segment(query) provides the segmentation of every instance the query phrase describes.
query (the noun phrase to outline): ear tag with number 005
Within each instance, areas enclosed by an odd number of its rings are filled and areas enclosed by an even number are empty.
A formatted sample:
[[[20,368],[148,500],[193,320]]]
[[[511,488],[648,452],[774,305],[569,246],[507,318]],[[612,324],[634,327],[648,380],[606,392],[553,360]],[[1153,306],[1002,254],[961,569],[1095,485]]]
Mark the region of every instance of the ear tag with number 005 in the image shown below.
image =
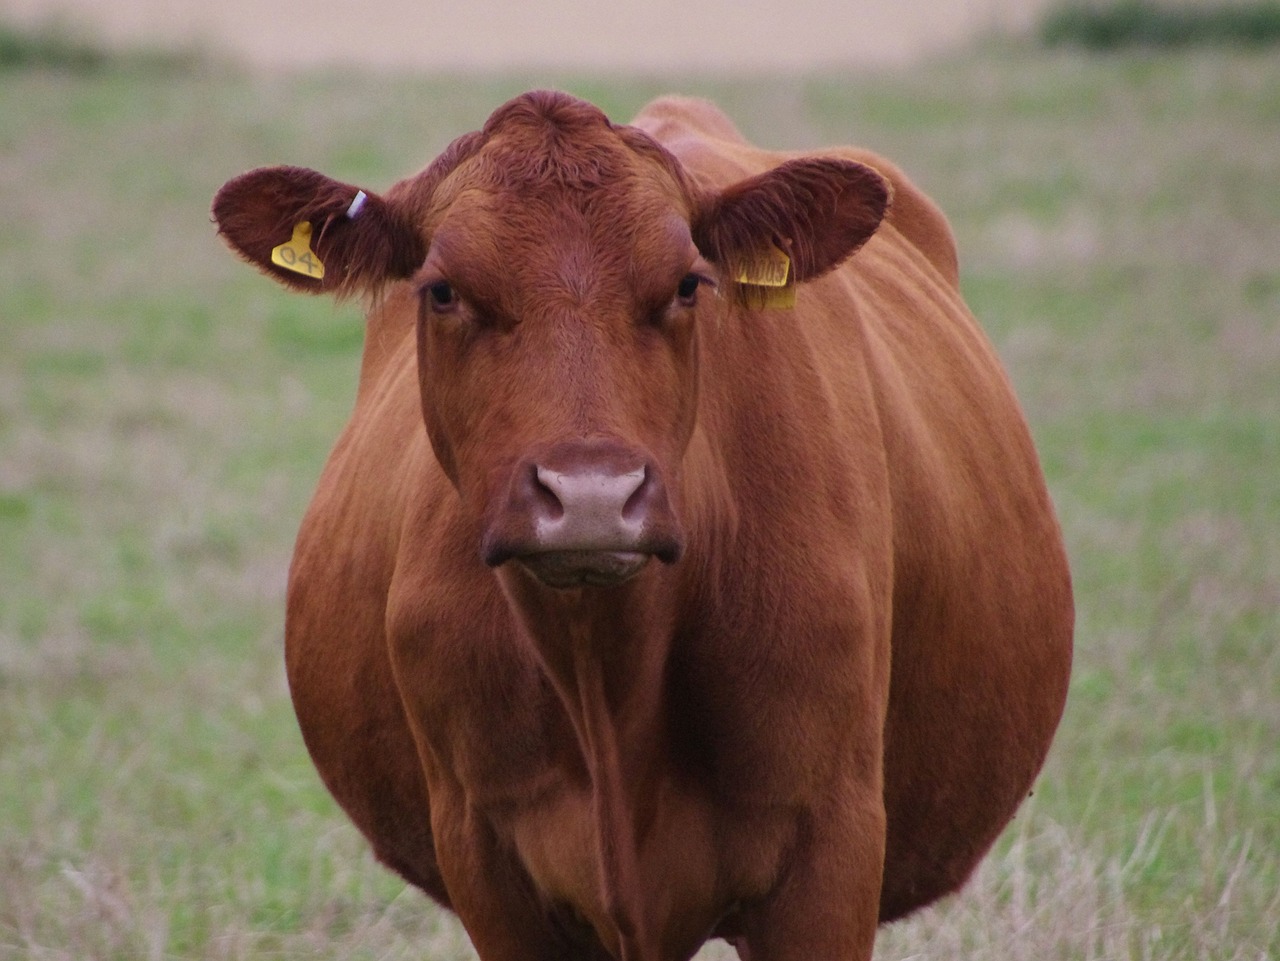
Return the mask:
[[[271,254],[272,263],[287,270],[318,280],[324,278],[324,267],[318,256],[311,250],[310,243],[312,224],[306,220],[295,225],[290,240],[274,248]]]
[[[740,295],[747,306],[759,309],[772,308],[789,309],[795,306],[795,285],[792,275],[790,258],[786,253],[771,245],[761,258],[740,265],[735,277]]]

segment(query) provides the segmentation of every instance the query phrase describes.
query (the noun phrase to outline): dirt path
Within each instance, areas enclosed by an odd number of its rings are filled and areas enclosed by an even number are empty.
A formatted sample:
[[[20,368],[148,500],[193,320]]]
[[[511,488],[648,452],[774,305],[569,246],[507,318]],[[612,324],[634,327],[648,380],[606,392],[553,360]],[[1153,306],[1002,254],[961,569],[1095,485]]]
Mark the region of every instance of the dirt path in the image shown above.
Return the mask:
[[[628,0],[618,3],[567,0],[368,0],[83,0],[0,0],[0,19],[28,25],[54,21],[113,46],[192,44],[271,67],[340,63],[450,70],[553,67],[595,70],[735,70],[894,65],[952,46],[990,29],[1024,29],[1047,0]]]

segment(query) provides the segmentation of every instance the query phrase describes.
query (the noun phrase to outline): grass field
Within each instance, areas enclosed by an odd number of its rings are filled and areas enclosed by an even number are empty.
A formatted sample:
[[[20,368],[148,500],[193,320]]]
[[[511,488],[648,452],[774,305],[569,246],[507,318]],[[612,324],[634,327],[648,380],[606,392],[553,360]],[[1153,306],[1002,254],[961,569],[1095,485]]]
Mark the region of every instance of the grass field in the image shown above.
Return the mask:
[[[1280,194],[1280,72],[1271,53],[1134,54],[1109,58],[993,46],[902,74],[794,79],[621,81],[557,76],[449,79],[351,75],[246,75],[205,63],[128,59],[72,72],[37,66],[0,75],[0,959],[446,959],[471,957],[460,929],[377,865],[318,783],[296,732],[281,669],[282,588],[294,532],[324,457],[351,405],[361,338],[359,309],[288,295],[226,255],[208,222],[208,199],[226,178],[258,164],[294,162],[378,188],[417,168],[508,96],[530,85],[563,85],[622,117],[668,87],[715,96],[757,141],[784,147],[855,141],[895,157],[951,214],[960,242],[967,295],[1006,360],[1031,420],[1068,539],[1079,597],[1078,655],[1067,716],[1036,793],[964,894],[882,934],[878,959],[1280,959]]]

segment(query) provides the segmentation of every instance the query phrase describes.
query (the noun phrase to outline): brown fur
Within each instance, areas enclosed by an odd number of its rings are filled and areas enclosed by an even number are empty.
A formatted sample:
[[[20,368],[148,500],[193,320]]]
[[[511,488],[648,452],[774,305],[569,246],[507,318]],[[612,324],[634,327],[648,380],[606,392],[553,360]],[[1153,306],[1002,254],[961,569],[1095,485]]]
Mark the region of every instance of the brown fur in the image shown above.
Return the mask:
[[[995,355],[958,295],[955,249],[943,215],[893,165],[860,150],[789,156],[751,148],[712,105],[674,98],[655,102],[629,128],[562,94],[517,97],[420,174],[370,199],[369,218],[342,219],[355,188],[289,167],[234,179],[214,202],[220,232],[249,261],[296,288],[320,285],[276,272],[266,260],[300,217],[315,223],[317,252],[337,269],[323,290],[385,292],[370,312],[356,411],[332,454],[300,532],[289,583],[286,662],[301,730],[324,781],[387,864],[458,913],[485,960],[617,957],[626,961],[684,961],[709,935],[729,938],[748,959],[870,959],[875,928],[959,887],[1012,815],[1040,767],[1062,709],[1070,663],[1073,602],[1061,539],[1027,430]],[[605,441],[645,455],[667,487],[683,550],[613,587],[548,588],[516,560],[488,569],[480,551],[527,459],[558,444]],[[774,244],[789,251],[800,286],[794,311],[750,311],[734,295],[727,269]],[[694,304],[675,295],[689,271],[707,279]],[[431,306],[442,282],[456,299]]]

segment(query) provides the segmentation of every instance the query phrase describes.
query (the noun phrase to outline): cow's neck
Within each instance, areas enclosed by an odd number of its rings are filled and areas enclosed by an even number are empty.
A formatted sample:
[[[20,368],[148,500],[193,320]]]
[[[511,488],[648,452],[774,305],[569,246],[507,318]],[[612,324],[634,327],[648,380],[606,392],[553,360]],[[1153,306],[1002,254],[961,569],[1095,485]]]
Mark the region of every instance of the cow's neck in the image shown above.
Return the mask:
[[[645,929],[638,876],[639,840],[652,813],[653,782],[665,732],[663,724],[664,675],[672,641],[676,594],[673,576],[653,561],[651,569],[618,588],[554,591],[537,584],[523,571],[514,571],[503,578],[507,594],[574,727],[591,782],[602,906],[616,928],[623,956],[634,953],[626,949]]]

